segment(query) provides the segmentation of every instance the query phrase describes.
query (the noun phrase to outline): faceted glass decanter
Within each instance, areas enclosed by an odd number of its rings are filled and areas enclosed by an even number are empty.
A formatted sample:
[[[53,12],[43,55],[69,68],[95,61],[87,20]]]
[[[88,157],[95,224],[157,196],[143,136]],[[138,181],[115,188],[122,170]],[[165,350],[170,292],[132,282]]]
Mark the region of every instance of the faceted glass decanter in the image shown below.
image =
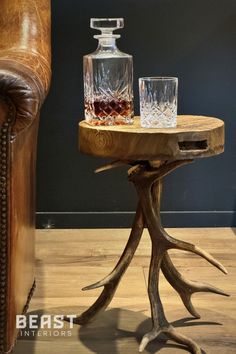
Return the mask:
[[[83,64],[84,70],[84,86],[85,116],[86,120],[89,124],[96,125],[109,125],[132,124],[134,115],[133,108],[133,63],[132,56],[124,53],[119,50],[116,45],[116,39],[121,36],[113,33],[113,31],[123,27],[125,22],[122,18],[104,19],[91,18],[90,23],[90,27],[101,31],[101,34],[93,36],[99,41],[96,51],[90,54],[84,56]]]

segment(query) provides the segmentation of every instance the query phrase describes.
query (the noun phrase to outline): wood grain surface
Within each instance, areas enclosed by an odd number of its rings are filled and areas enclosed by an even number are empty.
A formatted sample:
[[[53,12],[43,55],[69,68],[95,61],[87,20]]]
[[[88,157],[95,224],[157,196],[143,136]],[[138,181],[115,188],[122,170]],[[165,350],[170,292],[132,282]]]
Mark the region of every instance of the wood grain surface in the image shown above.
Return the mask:
[[[95,301],[101,290],[95,289],[84,293],[81,288],[100,279],[109,273],[120,256],[129,235],[130,229],[95,229],[93,230],[37,230],[36,243],[36,251],[37,265],[36,269],[37,287],[29,310],[29,314],[68,314],[81,313]],[[184,275],[192,280],[209,282],[231,294],[230,298],[204,293],[194,294],[193,302],[203,318],[197,320],[192,318],[183,307],[181,300],[161,274],[160,281],[160,291],[168,320],[183,334],[194,339],[207,354],[235,354],[236,346],[236,231],[229,228],[198,228],[186,229],[166,229],[170,234],[179,239],[194,243],[205,249],[224,264],[228,270],[228,275],[224,276],[202,259],[189,253],[172,250],[171,254],[173,262]],[[137,353],[139,344],[143,334],[151,328],[150,310],[147,292],[148,269],[149,265],[151,248],[149,236],[145,230],[137,252],[119,287],[113,300],[107,311],[99,316],[95,322],[85,327],[75,326],[72,330],[72,335],[68,337],[32,336],[21,336],[14,350],[14,354],[63,354],[67,353],[74,354],[128,354]],[[186,349],[170,341],[166,343],[163,336],[151,342],[144,352],[149,354],[160,353],[178,354],[187,353]],[[69,329],[66,322],[64,329]]]
[[[177,119],[177,127],[165,129],[149,129],[140,127],[140,118],[135,116],[135,121],[133,125],[104,126],[90,126],[87,122],[83,121],[79,123],[79,148],[82,153],[103,157],[137,160],[156,160],[187,159],[211,156],[222,153],[224,149],[224,122],[217,118],[203,116],[181,115]]]

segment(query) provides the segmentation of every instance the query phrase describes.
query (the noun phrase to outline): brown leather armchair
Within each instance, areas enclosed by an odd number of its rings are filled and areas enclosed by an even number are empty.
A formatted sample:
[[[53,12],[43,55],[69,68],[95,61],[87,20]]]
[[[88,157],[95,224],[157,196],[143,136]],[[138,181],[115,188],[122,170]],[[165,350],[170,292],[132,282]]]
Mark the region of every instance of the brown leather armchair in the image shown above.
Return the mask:
[[[50,45],[50,0],[0,0],[0,7],[0,142],[0,353],[5,353],[11,350],[17,335],[16,324],[16,315],[25,312],[34,288],[34,244],[35,222],[35,170],[37,135],[40,109],[48,91],[51,76],[50,61],[51,50]]]

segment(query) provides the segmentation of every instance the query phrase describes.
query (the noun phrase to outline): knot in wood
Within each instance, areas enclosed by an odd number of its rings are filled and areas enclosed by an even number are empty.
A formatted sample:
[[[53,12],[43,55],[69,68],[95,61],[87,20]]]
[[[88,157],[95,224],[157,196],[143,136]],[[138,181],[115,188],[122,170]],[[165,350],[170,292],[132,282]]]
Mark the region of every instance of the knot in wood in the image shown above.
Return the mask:
[[[112,138],[109,132],[105,131],[97,131],[95,135],[95,143],[96,147],[100,150],[106,149],[110,149],[112,146]]]

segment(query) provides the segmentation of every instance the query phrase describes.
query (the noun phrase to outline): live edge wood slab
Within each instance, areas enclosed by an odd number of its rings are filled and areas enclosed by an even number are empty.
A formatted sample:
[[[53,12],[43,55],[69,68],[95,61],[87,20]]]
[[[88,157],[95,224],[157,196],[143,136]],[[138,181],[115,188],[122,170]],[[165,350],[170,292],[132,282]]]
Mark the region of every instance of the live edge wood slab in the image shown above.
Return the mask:
[[[219,119],[210,117],[200,116],[183,115],[178,117],[177,122],[177,128],[159,129],[146,129],[140,127],[139,117],[135,117],[135,121],[133,125],[105,126],[89,126],[85,121],[79,122],[79,147],[81,152],[97,156],[115,158],[123,160],[129,159],[134,160],[162,160],[185,159],[212,156],[223,152],[224,148],[224,122]]]
[[[148,228],[152,244],[152,251],[149,271],[148,292],[150,302],[152,319],[152,329],[144,335],[138,351],[143,351],[148,343],[163,333],[170,339],[186,346],[193,353],[198,354],[202,353],[201,348],[191,339],[177,332],[170,324],[166,318],[159,293],[159,275],[161,270],[167,280],[180,296],[185,307],[193,317],[200,318],[199,314],[193,305],[191,299],[192,295],[197,292],[209,292],[221,295],[228,296],[224,291],[204,282],[198,282],[186,279],[177,269],[173,263],[168,253],[169,249],[177,249],[195,253],[226,274],[227,272],[223,265],[205,251],[193,244],[176,239],[169,235],[162,226],[160,216],[160,203],[163,177],[180,166],[190,163],[196,158],[207,157],[222,153],[224,149],[224,122],[216,118],[200,116],[178,116],[177,128],[161,129],[145,129],[140,127],[139,118],[135,117],[135,124],[128,126],[90,126],[85,121],[79,122],[79,144],[81,152],[97,156],[115,158],[116,160],[96,171],[98,172],[125,164],[130,165],[128,172],[128,179],[135,185],[139,199],[135,217],[128,242],[119,261],[111,273],[102,280],[83,289],[87,290],[104,287],[100,295],[93,305],[76,319],[76,323],[83,325],[93,320],[99,312],[105,309],[111,301],[122,277],[129,265],[134,255],[140,241],[144,227]]]

